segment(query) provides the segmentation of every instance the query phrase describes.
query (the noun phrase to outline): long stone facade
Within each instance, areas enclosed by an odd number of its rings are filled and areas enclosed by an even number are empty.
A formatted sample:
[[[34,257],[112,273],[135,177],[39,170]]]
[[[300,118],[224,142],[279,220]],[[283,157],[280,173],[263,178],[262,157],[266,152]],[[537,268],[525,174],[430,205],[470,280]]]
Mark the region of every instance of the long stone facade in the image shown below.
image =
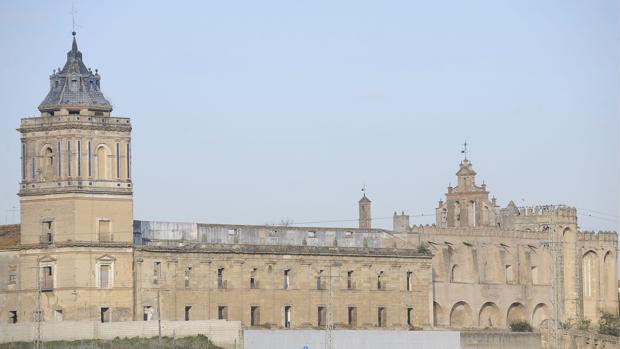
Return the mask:
[[[478,187],[471,161],[464,159],[457,172],[458,186],[448,188],[445,201],[438,202],[436,225],[410,226],[408,215],[395,213],[392,230],[372,228],[371,201],[365,194],[359,202],[359,228],[230,225],[147,221],[134,220],[131,172],[131,119],[111,116],[112,108],[100,91],[101,76],[85,67],[75,37],[64,68],[50,75],[50,92],[39,108],[41,115],[21,121],[22,169],[20,189],[21,225],[0,228],[0,323],[27,323],[39,321],[93,321],[108,322],[170,320],[237,320],[245,327],[274,328],[363,328],[507,328],[512,321],[525,320],[538,327],[550,318],[561,321],[589,319],[596,323],[601,311],[618,314],[617,281],[617,233],[578,231],[576,208],[558,206],[519,208],[511,202],[501,209],[484,184]]]

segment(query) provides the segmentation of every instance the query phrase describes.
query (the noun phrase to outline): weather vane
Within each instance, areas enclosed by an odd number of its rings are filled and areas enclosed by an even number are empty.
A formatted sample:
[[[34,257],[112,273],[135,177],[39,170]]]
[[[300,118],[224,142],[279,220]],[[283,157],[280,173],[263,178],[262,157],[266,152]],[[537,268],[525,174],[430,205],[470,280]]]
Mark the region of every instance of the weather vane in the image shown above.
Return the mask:
[[[463,145],[463,149],[461,151],[462,154],[464,154],[464,160],[467,160],[467,156],[468,150],[467,148],[468,144],[466,140],[465,141],[462,145]]]

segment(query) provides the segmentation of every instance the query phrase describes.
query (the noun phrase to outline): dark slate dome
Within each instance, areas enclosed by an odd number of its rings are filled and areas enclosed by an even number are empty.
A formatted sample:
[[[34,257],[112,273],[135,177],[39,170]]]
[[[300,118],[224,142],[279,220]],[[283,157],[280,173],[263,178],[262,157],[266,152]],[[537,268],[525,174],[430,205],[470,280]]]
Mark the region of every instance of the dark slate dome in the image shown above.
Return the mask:
[[[93,72],[85,66],[82,60],[82,54],[78,49],[74,31],[73,36],[72,48],[67,54],[67,60],[63,69],[50,76],[50,91],[38,108],[42,112],[52,112],[63,108],[71,110],[87,109],[97,111],[108,112],[112,111],[112,106],[108,100],[104,97],[100,89],[100,76],[97,71]]]

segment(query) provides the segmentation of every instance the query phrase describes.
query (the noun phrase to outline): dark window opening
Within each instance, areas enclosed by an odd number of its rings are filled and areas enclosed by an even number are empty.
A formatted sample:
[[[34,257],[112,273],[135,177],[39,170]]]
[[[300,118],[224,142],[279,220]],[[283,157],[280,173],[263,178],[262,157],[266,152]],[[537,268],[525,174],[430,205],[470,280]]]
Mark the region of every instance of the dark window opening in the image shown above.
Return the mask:
[[[185,306],[184,311],[184,317],[185,321],[189,321],[190,319],[190,312],[192,307],[190,306]]]
[[[218,306],[218,319],[221,320],[227,320],[228,318],[228,311],[227,306]]]
[[[217,287],[218,289],[222,289],[226,288],[226,283],[223,279],[224,268],[219,268],[217,271]]]
[[[110,322],[111,320],[111,309],[107,307],[104,307],[100,308],[100,319],[102,323]]]
[[[378,318],[377,319],[377,323],[378,327],[386,327],[387,320],[386,317],[386,311],[384,307],[379,307],[378,310],[377,314]]]
[[[251,306],[251,317],[250,322],[251,326],[259,326],[260,324],[260,308],[257,306]]]
[[[317,320],[318,326],[325,326],[326,324],[326,309],[324,306],[320,306],[318,307],[317,316]]]
[[[407,310],[407,325],[411,327],[413,326],[413,309],[412,307],[408,307]]]
[[[291,306],[285,306],[284,309],[284,327],[286,328],[290,328],[291,326],[291,315],[292,309],[291,311]]]
[[[18,322],[17,313],[17,311],[9,311],[9,322],[10,324],[14,324]]]
[[[348,308],[348,325],[353,328],[356,327],[357,321],[357,314],[356,307],[351,306],[349,307]]]

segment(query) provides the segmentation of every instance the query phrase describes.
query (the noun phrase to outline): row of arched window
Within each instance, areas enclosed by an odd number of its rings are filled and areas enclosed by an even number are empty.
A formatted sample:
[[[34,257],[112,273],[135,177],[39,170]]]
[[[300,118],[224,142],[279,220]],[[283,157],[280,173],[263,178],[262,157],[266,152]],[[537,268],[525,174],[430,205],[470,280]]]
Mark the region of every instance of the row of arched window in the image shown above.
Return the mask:
[[[37,151],[33,151],[29,162],[26,143],[22,143],[22,180],[49,180],[60,177],[85,177],[97,179],[112,179],[131,178],[131,167],[130,144],[115,143],[113,150],[107,144],[99,144],[95,145],[90,141],[85,142],[69,140],[65,141],[59,141],[54,144],[46,144]]]

